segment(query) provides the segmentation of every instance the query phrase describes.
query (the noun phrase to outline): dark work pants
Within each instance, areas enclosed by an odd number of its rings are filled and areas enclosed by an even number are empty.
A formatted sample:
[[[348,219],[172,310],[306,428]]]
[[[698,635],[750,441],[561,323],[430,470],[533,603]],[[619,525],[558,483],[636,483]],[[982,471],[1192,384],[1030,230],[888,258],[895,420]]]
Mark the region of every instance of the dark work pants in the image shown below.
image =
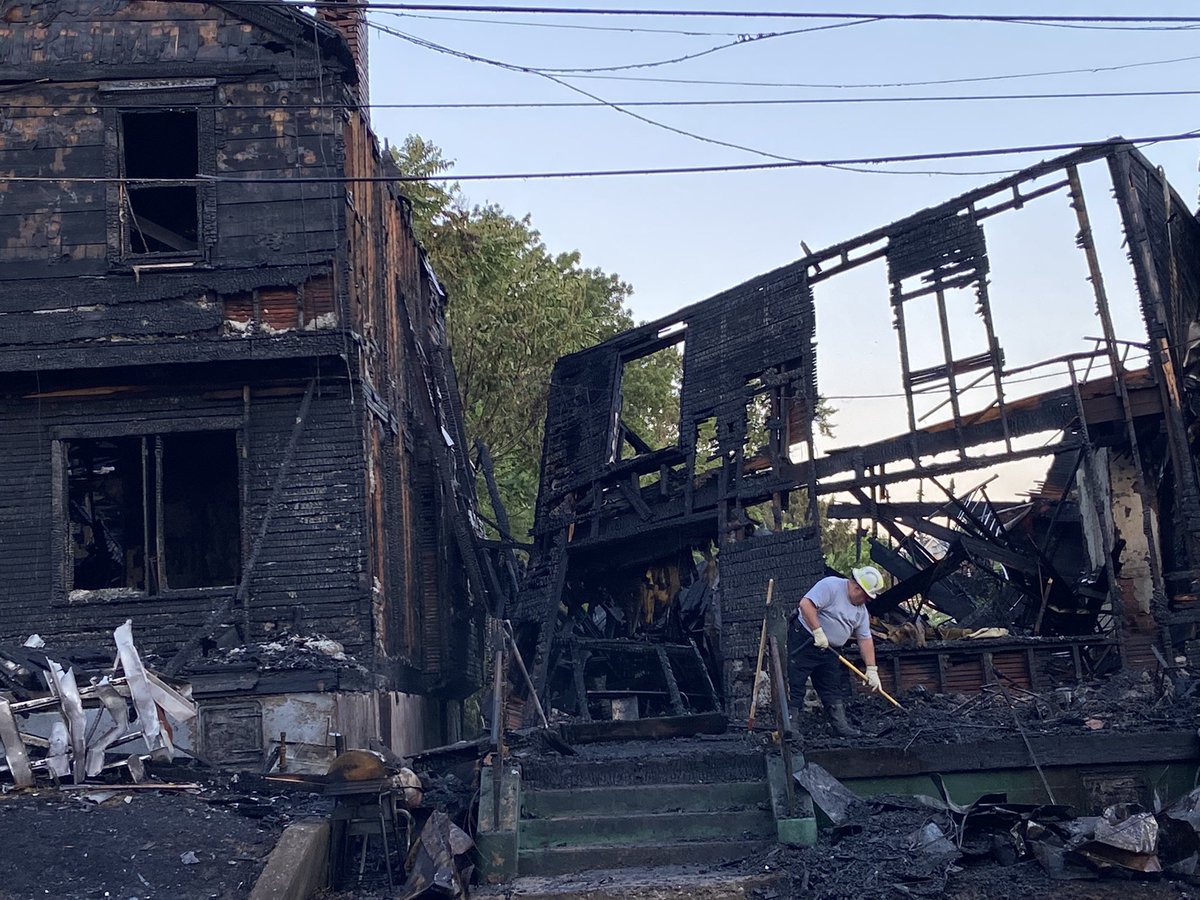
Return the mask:
[[[793,618],[789,623],[788,642],[788,679],[791,705],[802,710],[807,679],[811,677],[814,687],[824,706],[828,709],[836,703],[845,703],[845,678],[841,666],[832,650],[818,648],[813,645],[811,634]]]

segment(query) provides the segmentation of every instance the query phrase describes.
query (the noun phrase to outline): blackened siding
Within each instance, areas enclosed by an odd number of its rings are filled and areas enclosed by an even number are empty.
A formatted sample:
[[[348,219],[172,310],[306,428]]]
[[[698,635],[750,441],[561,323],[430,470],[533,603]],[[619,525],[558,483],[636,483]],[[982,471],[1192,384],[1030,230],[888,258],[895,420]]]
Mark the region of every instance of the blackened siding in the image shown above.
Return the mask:
[[[250,391],[247,407],[242,385],[215,383],[199,386],[164,384],[150,390],[143,385],[107,385],[115,391],[106,396],[54,397],[72,389],[62,384],[31,401],[10,395],[0,398],[0,456],[7,462],[0,472],[0,545],[6,546],[4,603],[0,603],[0,633],[11,640],[36,630],[49,641],[65,645],[108,644],[108,633],[127,618],[135,618],[141,646],[169,655],[199,626],[224,590],[173,591],[170,596],[114,601],[67,595],[59,575],[56,532],[65,533],[64,513],[56,505],[52,440],[66,429],[72,434],[160,433],[197,431],[239,422],[248,456],[245,462],[247,501],[242,520],[244,546],[257,531],[267,507],[306,384],[302,381]],[[335,636],[353,653],[369,652],[369,620],[359,613],[365,608],[362,477],[357,465],[357,410],[344,381],[324,378],[313,400],[254,572],[248,610],[235,610],[230,619],[240,625],[248,616],[252,638],[260,639],[292,629]]]
[[[0,452],[11,463],[0,475],[0,542],[13,551],[0,561],[0,641],[36,632],[67,643],[93,643],[126,618],[135,618],[140,643],[169,656],[231,592],[182,592],[152,599],[67,598],[62,589],[62,515],[56,505],[52,439],[58,430],[189,428],[209,420],[239,420],[243,444],[243,562],[266,511],[311,378],[315,393],[251,580],[250,601],[227,617],[252,641],[290,630],[331,635],[397,689],[464,695],[478,685],[481,585],[467,588],[465,571],[478,565],[457,517],[474,508],[473,483],[452,378],[445,374],[444,297],[424,259],[398,187],[379,179],[396,173],[379,149],[364,112],[354,109],[356,66],[335,30],[286,5],[70,0],[34,4],[0,0],[0,66],[6,79],[31,81],[6,90],[0,114],[0,173],[55,181],[0,181]],[[195,110],[199,175],[216,177],[197,186],[199,247],[193,252],[136,257],[121,245],[124,111]]]

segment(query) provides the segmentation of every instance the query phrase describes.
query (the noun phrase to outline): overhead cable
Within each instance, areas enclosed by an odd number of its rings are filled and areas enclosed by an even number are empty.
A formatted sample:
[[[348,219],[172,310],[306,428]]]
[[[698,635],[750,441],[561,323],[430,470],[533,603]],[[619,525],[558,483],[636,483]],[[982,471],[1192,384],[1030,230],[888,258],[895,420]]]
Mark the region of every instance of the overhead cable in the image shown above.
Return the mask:
[[[752,147],[707,136],[658,121],[610,102],[599,96],[564,80],[562,76],[457,50],[372,22],[371,27],[400,38],[417,46],[440,53],[506,70],[535,75],[555,83],[573,92],[605,105],[617,112],[649,125],[696,141],[746,152],[769,159],[785,162],[797,162],[794,158],[765,151]]]
[[[649,83],[679,84],[712,86],[826,89],[881,89],[948,85],[1079,74],[1092,74],[1136,68],[1175,64],[1200,60],[1200,55],[1189,56],[1114,65],[1030,72],[911,81],[834,83],[824,82],[784,82],[707,79],[654,76],[630,76],[595,74],[572,75],[572,79],[581,78]]]
[[[785,31],[742,36],[734,40],[699,51],[670,58],[646,62],[599,67],[585,67],[563,68],[537,67],[538,72],[561,74],[581,74],[604,73],[665,66],[693,60],[713,54],[723,50],[781,37],[857,26],[872,23],[871,18]]]
[[[1131,144],[1163,143],[1200,139],[1200,129],[1191,132],[1098,141],[1070,142],[911,154],[721,165],[482,174],[408,175],[363,177],[331,176],[265,177],[203,176],[192,179],[135,179],[115,177],[51,176],[0,176],[0,183],[78,183],[146,185],[155,184],[197,184],[220,183],[254,184],[357,183],[438,182],[501,180],[536,180],[598,177],[720,173],[846,166],[877,165],[1094,149]]]
[[[665,17],[678,18],[700,17],[715,18],[838,19],[875,19],[892,21],[971,22],[1020,23],[1025,22],[1057,22],[1091,24],[1200,24],[1200,16],[1153,16],[1009,14],[899,13],[820,11],[737,10],[529,6],[390,2],[388,0],[307,0],[301,3],[287,3],[288,6],[307,7],[358,8],[369,10],[407,10],[425,12],[464,12],[504,14]],[[240,5],[280,6],[279,0],[239,0]]]
[[[607,108],[613,105],[625,107],[738,107],[808,105],[840,105],[946,102],[1016,101],[1183,97],[1200,95],[1198,90],[1168,90],[955,95],[876,97],[759,98],[676,100],[540,101],[483,101],[388,103],[320,103],[321,109],[340,110],[354,109],[433,110],[579,109]],[[234,110],[256,110],[297,109],[297,103],[281,102],[270,103],[210,103],[192,105],[188,109]],[[59,112],[69,111],[130,110],[128,104],[95,104],[55,105],[51,108]],[[49,106],[43,104],[12,105],[5,111],[8,118],[40,117]],[[179,104],[140,104],[136,110],[177,109]]]

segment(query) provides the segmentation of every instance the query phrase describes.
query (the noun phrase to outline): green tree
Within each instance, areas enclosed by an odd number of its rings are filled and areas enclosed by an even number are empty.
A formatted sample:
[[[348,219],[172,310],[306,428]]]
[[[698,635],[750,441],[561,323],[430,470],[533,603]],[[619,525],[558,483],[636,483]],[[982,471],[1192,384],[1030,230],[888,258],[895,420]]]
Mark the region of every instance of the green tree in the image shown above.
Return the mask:
[[[495,205],[471,205],[457,183],[413,182],[404,187],[413,208],[414,225],[449,296],[448,324],[469,435],[487,444],[493,457],[499,487],[518,540],[531,528],[538,483],[543,425],[552,367],[558,358],[606,339],[635,325],[626,303],[633,289],[615,275],[582,265],[579,252],[551,254],[528,216],[517,218]],[[623,384],[625,397],[624,419],[650,441],[676,438],[681,361],[678,354],[659,355],[646,365],[628,367]],[[428,176],[445,173],[453,167],[437,146],[415,135],[391,152],[403,174]]]

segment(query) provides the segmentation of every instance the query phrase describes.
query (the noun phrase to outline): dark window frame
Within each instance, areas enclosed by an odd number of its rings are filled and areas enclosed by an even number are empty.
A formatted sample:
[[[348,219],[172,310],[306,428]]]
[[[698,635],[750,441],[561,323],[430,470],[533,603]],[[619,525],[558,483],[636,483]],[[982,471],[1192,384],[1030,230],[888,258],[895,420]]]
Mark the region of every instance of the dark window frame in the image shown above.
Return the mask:
[[[57,606],[120,602],[137,602],[191,598],[208,595],[224,595],[236,588],[246,560],[247,510],[246,490],[248,462],[244,420],[240,417],[224,417],[192,423],[113,423],[109,425],[63,426],[50,429],[52,462],[52,519],[53,587],[51,604]],[[148,464],[155,466],[155,547],[158,551],[155,578],[151,578],[147,561],[144,588],[115,587],[77,590],[74,586],[74,558],[72,554],[68,444],[73,441],[115,439],[140,437],[148,452]],[[167,583],[162,508],[162,438],[167,435],[226,432],[233,436],[238,483],[236,487],[239,556],[234,583],[226,585],[173,588]]]
[[[106,187],[106,207],[108,260],[111,268],[128,270],[137,265],[170,262],[209,262],[216,244],[216,183],[196,184],[190,181],[169,182],[162,185],[195,188],[197,245],[194,250],[136,252],[130,237],[128,191],[132,189],[125,182],[125,141],[124,120],[126,115],[173,112],[192,113],[196,115],[198,175],[215,175],[217,153],[216,140],[215,87],[207,82],[184,86],[151,82],[113,85],[103,92],[107,105],[103,111],[106,135],[105,152],[105,174],[111,180]]]

